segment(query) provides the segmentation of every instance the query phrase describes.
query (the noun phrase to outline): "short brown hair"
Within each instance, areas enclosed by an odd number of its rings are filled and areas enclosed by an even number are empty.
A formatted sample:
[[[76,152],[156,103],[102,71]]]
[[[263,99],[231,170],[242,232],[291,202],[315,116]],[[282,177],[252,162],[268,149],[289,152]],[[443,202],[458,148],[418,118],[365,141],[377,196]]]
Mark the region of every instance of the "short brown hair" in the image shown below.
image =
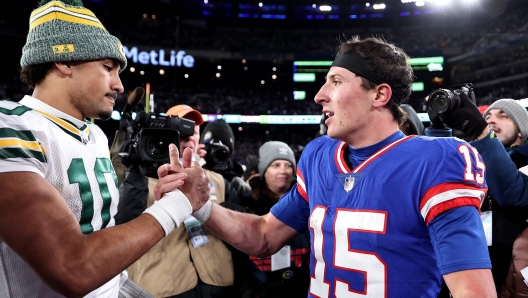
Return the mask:
[[[49,62],[45,63],[32,65],[27,66],[20,69],[20,77],[21,81],[29,86],[29,87],[34,89],[36,85],[37,85],[43,81],[47,74],[50,70],[52,65],[55,62]]]
[[[379,38],[372,37],[361,40],[359,36],[353,36],[352,38],[341,43],[337,50],[336,56],[342,55],[346,53],[356,53],[369,62],[369,69],[376,74],[391,86],[393,95],[387,106],[393,116],[400,126],[405,120],[405,115],[398,105],[408,99],[411,93],[411,88],[414,77],[413,70],[407,62],[409,56],[400,48]],[[369,91],[378,85],[367,79],[361,76],[361,87]]]

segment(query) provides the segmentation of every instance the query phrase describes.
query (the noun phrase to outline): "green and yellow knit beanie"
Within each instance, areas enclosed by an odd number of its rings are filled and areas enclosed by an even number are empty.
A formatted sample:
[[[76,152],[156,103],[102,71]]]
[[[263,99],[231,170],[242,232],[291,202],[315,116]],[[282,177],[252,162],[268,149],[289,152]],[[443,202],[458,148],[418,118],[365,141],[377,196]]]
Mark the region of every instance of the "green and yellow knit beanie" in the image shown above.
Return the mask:
[[[126,68],[127,62],[122,45],[118,38],[110,34],[104,27],[94,13],[83,7],[82,0],[65,0],[61,1],[41,0],[38,8],[33,11],[30,17],[29,31],[25,45],[22,50],[21,67],[49,62],[62,61],[89,60],[116,59],[120,64],[120,72]]]

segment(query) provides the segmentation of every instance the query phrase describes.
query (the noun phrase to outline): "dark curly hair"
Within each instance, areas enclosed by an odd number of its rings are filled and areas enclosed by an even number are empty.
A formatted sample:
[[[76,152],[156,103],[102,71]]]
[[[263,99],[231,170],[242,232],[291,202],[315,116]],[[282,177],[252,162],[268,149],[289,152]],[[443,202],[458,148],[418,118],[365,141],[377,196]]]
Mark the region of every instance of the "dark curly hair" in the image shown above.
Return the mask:
[[[50,70],[52,65],[55,62],[49,62],[45,63],[32,65],[27,66],[20,69],[20,77],[21,81],[30,87],[34,89],[36,85],[37,85],[43,81],[47,74]]]
[[[400,126],[405,120],[405,114],[398,105],[408,99],[411,93],[411,88],[414,77],[413,70],[407,62],[409,56],[401,49],[382,39],[373,37],[361,40],[360,36],[353,36],[352,38],[341,43],[337,50],[336,56],[352,52],[356,53],[369,62],[370,71],[374,72],[388,84],[392,87],[392,96],[398,98],[390,100],[387,106]],[[378,85],[367,79],[361,76],[361,87],[369,91]]]

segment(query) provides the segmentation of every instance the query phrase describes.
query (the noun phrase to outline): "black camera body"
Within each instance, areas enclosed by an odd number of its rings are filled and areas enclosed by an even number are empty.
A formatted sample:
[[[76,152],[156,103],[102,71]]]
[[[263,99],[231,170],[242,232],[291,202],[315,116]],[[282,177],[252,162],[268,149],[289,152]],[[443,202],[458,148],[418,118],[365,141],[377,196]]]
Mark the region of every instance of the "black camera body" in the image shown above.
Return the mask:
[[[224,144],[219,140],[212,139],[208,139],[204,141],[205,147],[204,149],[208,152],[205,157],[206,165],[205,163],[204,168],[217,172],[226,170],[229,166],[229,163],[231,159],[231,153],[228,146]]]
[[[441,88],[433,90],[429,95],[427,104],[428,108],[435,112],[439,114],[458,108],[461,104],[461,99],[459,95],[460,93],[464,93],[475,105],[476,102],[474,90],[471,83],[464,83],[466,84],[458,85],[444,89]]]
[[[127,129],[130,137],[122,146],[120,152],[124,164],[126,165],[135,161],[144,161],[153,166],[157,166],[170,162],[168,145],[171,143],[175,144],[179,151],[180,138],[186,138],[194,134],[195,125],[194,121],[176,116],[165,116],[153,113],[147,113],[142,111],[137,114],[136,119],[130,122]]]

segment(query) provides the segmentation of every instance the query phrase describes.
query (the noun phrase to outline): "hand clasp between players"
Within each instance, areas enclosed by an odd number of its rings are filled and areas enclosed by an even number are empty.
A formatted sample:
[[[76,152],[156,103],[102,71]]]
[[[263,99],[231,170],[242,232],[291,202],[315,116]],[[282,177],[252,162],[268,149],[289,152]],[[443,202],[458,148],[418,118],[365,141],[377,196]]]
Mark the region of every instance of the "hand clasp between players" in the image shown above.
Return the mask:
[[[183,166],[179,161],[179,152],[177,148],[174,144],[170,144],[169,148],[170,164],[164,164],[158,168],[158,173],[159,179],[154,192],[157,201],[166,193],[178,189],[183,192],[191,204],[193,212],[199,210],[209,199],[209,180],[198,162],[193,161],[192,151],[189,147],[184,150],[182,160]]]

